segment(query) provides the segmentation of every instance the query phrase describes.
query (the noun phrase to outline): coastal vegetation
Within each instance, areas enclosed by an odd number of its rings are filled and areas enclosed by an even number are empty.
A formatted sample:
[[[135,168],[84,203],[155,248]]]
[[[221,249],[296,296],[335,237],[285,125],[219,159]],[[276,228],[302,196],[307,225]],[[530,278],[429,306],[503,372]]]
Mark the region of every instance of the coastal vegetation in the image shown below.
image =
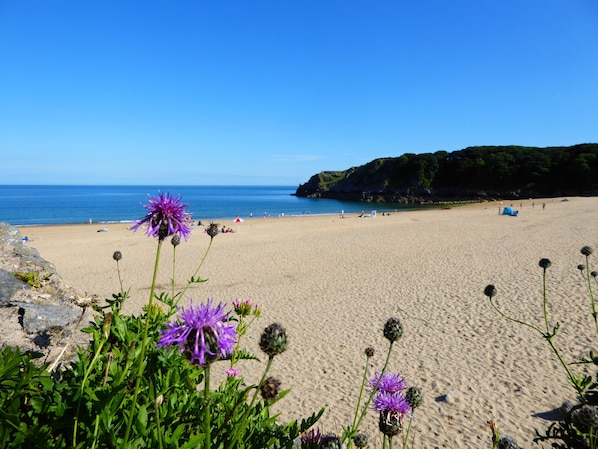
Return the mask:
[[[598,191],[598,144],[588,143],[565,147],[478,146],[452,152],[438,151],[433,153],[417,154],[407,153],[397,157],[378,158],[364,165],[340,171],[326,171],[312,176],[308,182],[299,186],[294,195],[302,197],[311,197],[370,202],[423,203],[549,197],[572,195],[595,195]]]

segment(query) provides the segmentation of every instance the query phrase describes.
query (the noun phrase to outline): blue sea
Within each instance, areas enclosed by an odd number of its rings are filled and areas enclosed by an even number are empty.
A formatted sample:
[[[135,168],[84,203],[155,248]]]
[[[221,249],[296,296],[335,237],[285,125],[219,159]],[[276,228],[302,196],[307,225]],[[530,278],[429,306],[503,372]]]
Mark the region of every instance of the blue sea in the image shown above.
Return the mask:
[[[156,195],[160,192],[181,196],[183,202],[189,205],[188,209],[194,220],[233,219],[238,216],[242,218],[270,216],[327,215],[339,214],[342,210],[347,214],[376,209],[380,212],[405,207],[400,205],[351,202],[323,199],[300,198],[292,195],[296,191],[296,186],[110,186],[0,185],[0,222],[7,222],[15,226],[89,223],[90,219],[95,223],[131,222],[142,218],[146,211],[141,204],[146,204],[150,195]]]

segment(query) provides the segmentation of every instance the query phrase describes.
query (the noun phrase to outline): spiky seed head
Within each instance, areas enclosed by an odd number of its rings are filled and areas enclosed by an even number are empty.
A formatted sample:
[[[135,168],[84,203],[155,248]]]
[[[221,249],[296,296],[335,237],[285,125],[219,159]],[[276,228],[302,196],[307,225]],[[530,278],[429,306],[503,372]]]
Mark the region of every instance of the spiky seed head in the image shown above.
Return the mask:
[[[264,329],[259,342],[260,347],[267,355],[272,356],[279,354],[285,351],[287,347],[287,337],[286,330],[278,323],[273,323]]]
[[[484,290],[484,294],[490,298],[494,297],[497,293],[497,291],[494,285],[487,285]]]
[[[593,250],[590,246],[583,246],[580,251],[582,255],[586,256],[590,256],[592,254]]]
[[[268,401],[276,399],[280,393],[280,389],[281,381],[275,378],[270,376],[264,382],[260,390],[262,398]]]
[[[550,267],[551,266],[551,262],[550,260],[546,258],[542,258],[539,262],[539,266],[544,269],[546,269]]]
[[[387,338],[390,342],[394,342],[398,340],[402,336],[403,332],[403,328],[399,320],[395,318],[391,318],[387,320],[384,326],[383,333],[385,338]]]
[[[366,447],[368,442],[368,438],[365,434],[359,433],[353,439],[353,441],[356,447],[361,448]]]
[[[365,353],[366,357],[370,358],[374,356],[375,352],[374,348],[372,347],[368,347],[365,349]]]
[[[423,402],[423,395],[421,391],[418,387],[412,386],[407,389],[405,393],[405,397],[412,409],[419,407]]]
[[[122,253],[119,251],[114,251],[113,255],[113,259],[118,262],[119,261],[122,259]]]

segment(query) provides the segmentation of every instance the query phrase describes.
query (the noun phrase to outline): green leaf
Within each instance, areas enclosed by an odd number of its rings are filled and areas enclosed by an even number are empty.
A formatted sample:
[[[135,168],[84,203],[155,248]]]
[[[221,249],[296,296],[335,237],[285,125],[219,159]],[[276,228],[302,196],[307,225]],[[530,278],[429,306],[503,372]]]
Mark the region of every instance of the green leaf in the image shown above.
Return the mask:
[[[147,409],[145,405],[142,405],[139,409],[136,418],[136,426],[139,433],[144,434],[145,434],[147,426],[148,416],[148,414]]]

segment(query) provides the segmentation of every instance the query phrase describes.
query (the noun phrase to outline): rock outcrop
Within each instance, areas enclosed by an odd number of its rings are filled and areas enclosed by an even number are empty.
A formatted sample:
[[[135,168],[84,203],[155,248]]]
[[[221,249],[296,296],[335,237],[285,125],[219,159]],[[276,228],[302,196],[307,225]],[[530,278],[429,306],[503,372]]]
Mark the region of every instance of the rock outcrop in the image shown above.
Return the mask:
[[[24,351],[36,351],[45,354],[41,360],[52,364],[67,361],[74,355],[78,346],[85,345],[89,342],[89,337],[81,331],[81,327],[86,327],[93,318],[92,299],[79,293],[59,276],[54,265],[40,257],[38,251],[24,243],[21,233],[18,229],[6,223],[0,223],[0,320],[3,324],[3,331],[0,335],[0,347],[17,347]]]

